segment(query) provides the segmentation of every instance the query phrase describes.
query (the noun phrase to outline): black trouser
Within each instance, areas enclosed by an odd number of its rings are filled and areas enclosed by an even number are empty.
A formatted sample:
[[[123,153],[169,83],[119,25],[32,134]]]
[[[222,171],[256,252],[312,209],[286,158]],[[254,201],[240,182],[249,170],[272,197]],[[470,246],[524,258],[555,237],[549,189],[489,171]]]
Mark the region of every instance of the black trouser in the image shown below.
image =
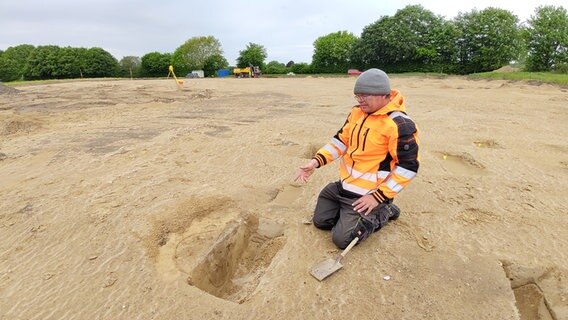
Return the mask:
[[[344,249],[357,235],[361,241],[365,239],[373,232],[379,229],[387,223],[392,214],[393,206],[392,202],[381,204],[372,210],[368,215],[360,214],[353,209],[353,202],[362,196],[345,190],[341,186],[340,182],[334,182],[327,185],[319,194],[313,218],[314,227],[326,230],[331,230],[332,234],[332,240],[339,248]]]

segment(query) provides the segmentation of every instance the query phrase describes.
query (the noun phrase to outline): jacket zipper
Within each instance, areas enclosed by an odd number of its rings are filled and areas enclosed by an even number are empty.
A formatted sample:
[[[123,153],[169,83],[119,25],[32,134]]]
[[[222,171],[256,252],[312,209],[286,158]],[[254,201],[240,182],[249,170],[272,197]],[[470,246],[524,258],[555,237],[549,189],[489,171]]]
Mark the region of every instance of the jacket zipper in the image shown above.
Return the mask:
[[[357,145],[355,149],[351,152],[350,156],[352,157],[355,151],[359,148],[359,144],[361,132],[361,130],[368,116],[369,115],[366,115],[363,120],[359,128],[357,135]],[[353,131],[355,131],[354,129]]]
[[[364,138],[363,142],[362,151],[366,150],[365,149],[366,141],[368,135],[369,129],[370,128],[367,128],[364,134]]]
[[[357,124],[355,124],[355,126],[351,132],[350,143],[350,145],[353,141],[353,137],[354,133],[356,130]]]
[[[363,125],[366,120],[368,116],[369,115],[366,115],[362,122],[357,134],[357,145],[355,149],[351,152],[350,157],[353,163],[352,164],[352,170],[354,169],[356,165],[356,161],[353,159],[353,155],[356,150],[358,149],[359,145],[359,139]],[[353,135],[356,130],[357,126],[357,124],[356,124],[351,133],[350,143],[354,142],[353,141]],[[345,178],[341,180],[342,182],[346,180],[352,175],[352,172],[350,172],[348,177]],[[364,148],[364,143],[366,142],[363,142],[363,146]],[[367,127],[367,131],[369,130]]]

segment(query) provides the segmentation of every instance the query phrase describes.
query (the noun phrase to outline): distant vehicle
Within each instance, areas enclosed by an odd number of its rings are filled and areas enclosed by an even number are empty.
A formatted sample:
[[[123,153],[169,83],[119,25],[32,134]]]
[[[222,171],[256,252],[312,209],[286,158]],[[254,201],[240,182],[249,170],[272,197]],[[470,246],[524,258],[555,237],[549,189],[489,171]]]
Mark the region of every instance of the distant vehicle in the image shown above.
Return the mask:
[[[248,66],[250,67],[242,68],[234,68],[233,70],[233,74],[238,78],[247,78],[251,77],[255,78],[260,76],[261,74],[260,68],[257,66]]]
[[[193,70],[185,76],[187,77],[185,78],[204,78],[204,71],[202,70]]]
[[[347,75],[353,76],[357,76],[361,74],[362,72],[360,70],[356,69],[348,69],[347,73],[349,74]]]
[[[197,74],[199,78],[204,78],[204,70],[192,70],[191,73]]]

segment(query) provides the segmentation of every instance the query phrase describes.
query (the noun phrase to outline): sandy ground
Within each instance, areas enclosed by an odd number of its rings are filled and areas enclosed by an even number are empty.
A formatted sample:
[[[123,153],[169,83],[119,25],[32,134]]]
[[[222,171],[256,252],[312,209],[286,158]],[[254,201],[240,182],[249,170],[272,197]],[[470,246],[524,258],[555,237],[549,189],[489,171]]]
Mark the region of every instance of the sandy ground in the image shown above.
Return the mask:
[[[308,273],[312,265],[338,254],[327,233],[308,224],[320,188],[339,177],[335,164],[318,170],[307,185],[292,182],[297,167],[302,164],[341,127],[353,101],[353,78],[262,79],[190,79],[179,89],[173,80],[81,81],[22,86],[0,93],[0,319],[561,319],[568,319],[568,124],[568,90],[552,86],[494,81],[470,81],[457,77],[448,79],[393,77],[392,82],[407,98],[409,113],[421,128],[421,166],[419,175],[395,201],[403,210],[401,217],[348,253],[342,269],[321,283]]]

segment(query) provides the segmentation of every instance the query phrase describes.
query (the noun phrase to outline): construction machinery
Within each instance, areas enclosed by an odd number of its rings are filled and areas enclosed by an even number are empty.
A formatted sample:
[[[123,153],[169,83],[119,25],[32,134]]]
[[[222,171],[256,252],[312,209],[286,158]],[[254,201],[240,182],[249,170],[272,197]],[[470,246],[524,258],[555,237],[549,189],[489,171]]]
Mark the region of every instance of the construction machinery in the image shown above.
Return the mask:
[[[234,68],[233,70],[233,74],[238,78],[255,78],[260,76],[261,74],[260,68],[257,66],[248,66],[250,67],[240,68]]]

